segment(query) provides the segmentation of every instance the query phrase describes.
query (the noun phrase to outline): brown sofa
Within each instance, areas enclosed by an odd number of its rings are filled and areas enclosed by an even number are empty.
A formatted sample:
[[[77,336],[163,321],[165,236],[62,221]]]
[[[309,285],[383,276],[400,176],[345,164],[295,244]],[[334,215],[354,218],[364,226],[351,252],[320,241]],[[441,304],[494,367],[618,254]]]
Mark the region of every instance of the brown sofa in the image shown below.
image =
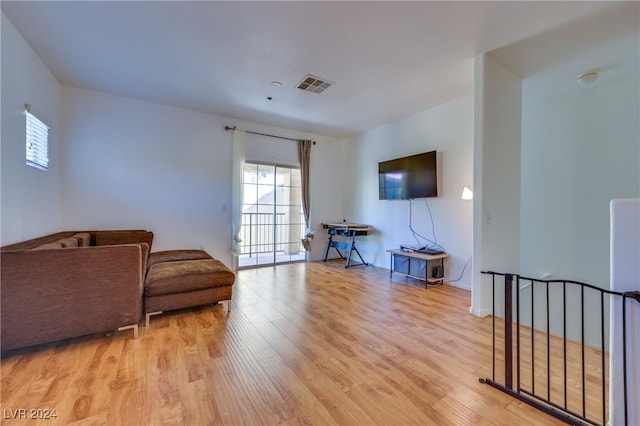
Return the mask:
[[[153,233],[145,230],[106,230],[102,231],[73,231],[61,232],[0,248],[0,264],[1,280],[0,347],[2,351],[94,333],[132,328],[136,338],[142,311],[142,299],[147,260],[153,240]]]

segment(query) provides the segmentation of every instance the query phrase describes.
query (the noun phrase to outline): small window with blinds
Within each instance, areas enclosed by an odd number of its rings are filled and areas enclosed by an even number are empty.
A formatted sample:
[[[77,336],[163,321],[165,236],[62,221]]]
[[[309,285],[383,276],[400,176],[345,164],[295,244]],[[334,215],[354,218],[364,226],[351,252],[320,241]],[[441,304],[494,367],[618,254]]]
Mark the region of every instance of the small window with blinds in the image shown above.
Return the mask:
[[[48,170],[48,164],[49,160],[48,155],[48,139],[49,127],[28,111],[26,111],[26,164],[44,171]]]

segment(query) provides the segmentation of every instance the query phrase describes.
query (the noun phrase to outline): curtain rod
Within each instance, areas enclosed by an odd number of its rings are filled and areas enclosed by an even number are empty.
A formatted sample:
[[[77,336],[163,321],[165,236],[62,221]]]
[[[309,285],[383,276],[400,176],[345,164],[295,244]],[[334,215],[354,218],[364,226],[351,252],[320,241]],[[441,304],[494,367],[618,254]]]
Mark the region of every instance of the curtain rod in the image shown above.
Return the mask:
[[[298,141],[300,139],[297,139],[285,137],[274,135],[262,133],[247,130],[243,130],[247,133],[265,136],[275,138],[294,141]],[[227,131],[230,130],[236,130],[236,126],[230,127],[232,126],[225,125],[224,129]],[[312,144],[314,145],[317,143],[314,141],[312,141]]]

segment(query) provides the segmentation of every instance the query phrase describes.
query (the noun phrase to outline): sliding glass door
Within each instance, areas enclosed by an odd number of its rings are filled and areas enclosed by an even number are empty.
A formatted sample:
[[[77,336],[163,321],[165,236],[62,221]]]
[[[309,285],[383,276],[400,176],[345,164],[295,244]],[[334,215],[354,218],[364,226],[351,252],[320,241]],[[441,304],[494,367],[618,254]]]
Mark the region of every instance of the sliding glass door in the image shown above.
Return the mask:
[[[244,167],[244,186],[243,213],[241,233],[241,253],[238,264],[239,268],[306,260],[306,254],[301,242],[305,229],[301,198],[300,170],[296,168],[252,163],[246,163]]]

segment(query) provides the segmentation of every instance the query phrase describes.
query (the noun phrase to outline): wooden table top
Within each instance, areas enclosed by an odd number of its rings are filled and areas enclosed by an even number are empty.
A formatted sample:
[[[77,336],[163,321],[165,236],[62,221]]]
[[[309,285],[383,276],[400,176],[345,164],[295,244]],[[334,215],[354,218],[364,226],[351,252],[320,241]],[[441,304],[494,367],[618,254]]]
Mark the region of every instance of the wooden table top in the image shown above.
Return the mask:
[[[373,229],[371,225],[355,223],[342,222],[340,223],[324,223],[322,224],[324,228],[342,228],[358,230],[365,231],[369,231]]]

